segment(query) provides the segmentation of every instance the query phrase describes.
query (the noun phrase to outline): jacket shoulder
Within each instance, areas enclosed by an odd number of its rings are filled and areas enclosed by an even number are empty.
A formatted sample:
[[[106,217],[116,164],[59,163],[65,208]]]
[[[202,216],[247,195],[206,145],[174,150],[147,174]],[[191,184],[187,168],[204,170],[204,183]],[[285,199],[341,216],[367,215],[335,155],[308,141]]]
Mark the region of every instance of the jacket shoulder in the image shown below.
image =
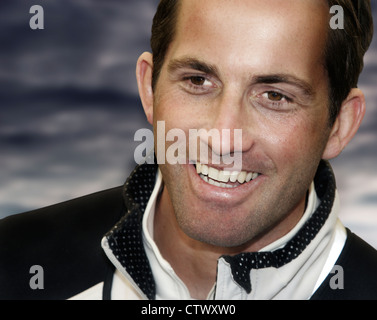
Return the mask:
[[[121,217],[125,211],[123,202],[122,187],[117,187],[44,208],[8,217],[0,221],[0,299],[66,299],[104,280],[108,269],[111,265],[105,256],[101,247],[101,240],[104,235]],[[33,266],[39,266],[43,272],[43,289],[32,290],[29,283],[34,274],[30,269]]]
[[[337,270],[341,270],[341,274],[334,273],[330,273],[320,287],[315,293],[312,298],[314,300],[373,300],[377,299],[377,250],[349,230],[347,228],[347,239],[344,247],[335,265],[341,268]],[[338,277],[338,280],[343,282],[341,288],[337,286],[331,288],[330,282],[333,277]]]

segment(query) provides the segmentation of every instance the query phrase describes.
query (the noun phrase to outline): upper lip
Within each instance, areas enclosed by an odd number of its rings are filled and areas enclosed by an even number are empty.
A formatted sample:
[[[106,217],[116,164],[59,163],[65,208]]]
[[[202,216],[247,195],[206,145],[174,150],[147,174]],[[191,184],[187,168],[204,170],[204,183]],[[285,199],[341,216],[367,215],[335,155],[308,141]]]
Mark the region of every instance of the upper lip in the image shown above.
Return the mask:
[[[220,171],[229,171],[230,173],[235,172],[243,172],[241,171],[257,173],[261,173],[257,170],[242,168],[236,170],[235,171],[231,165],[224,165],[224,166],[217,164],[207,163],[203,163],[199,161],[194,161],[196,162],[193,162],[196,167],[198,165],[196,164],[203,165],[203,164],[205,165],[212,168],[216,169]]]

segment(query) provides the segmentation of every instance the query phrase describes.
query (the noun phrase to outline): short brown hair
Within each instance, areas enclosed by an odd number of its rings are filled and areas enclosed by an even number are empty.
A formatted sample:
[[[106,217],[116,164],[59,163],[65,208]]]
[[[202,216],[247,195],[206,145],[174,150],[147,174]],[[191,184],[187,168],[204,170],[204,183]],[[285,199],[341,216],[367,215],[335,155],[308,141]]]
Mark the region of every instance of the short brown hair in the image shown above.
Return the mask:
[[[371,12],[371,0],[327,0],[329,8],[335,5],[341,6],[344,11],[344,30],[340,29],[332,29],[329,24],[328,38],[324,54],[325,69],[327,70],[329,82],[329,86],[330,124],[333,124],[340,110],[341,105],[348,95],[351,89],[357,87],[359,76],[364,66],[363,59],[365,53],[369,47],[373,36],[373,20]],[[152,88],[154,89],[164,62],[165,56],[170,44],[174,39],[180,0],[161,0],[154,18],[152,27],[151,46],[154,65],[152,81]]]
[[[328,74],[329,82],[330,118],[330,123],[333,124],[340,110],[341,104],[347,97],[351,89],[357,87],[359,77],[363,69],[364,65],[363,59],[366,52],[370,45],[373,35],[373,20],[371,10],[371,4],[370,0],[328,0],[329,6],[340,5],[344,11],[344,29],[333,29],[329,28],[327,43],[325,50],[325,66]]]
[[[157,9],[157,11],[154,17],[152,27],[152,33],[150,43],[153,55],[153,63],[152,88],[154,89],[156,85],[162,66],[164,62],[165,56],[170,44],[174,39],[176,26],[178,17],[178,9],[180,0],[161,0]]]

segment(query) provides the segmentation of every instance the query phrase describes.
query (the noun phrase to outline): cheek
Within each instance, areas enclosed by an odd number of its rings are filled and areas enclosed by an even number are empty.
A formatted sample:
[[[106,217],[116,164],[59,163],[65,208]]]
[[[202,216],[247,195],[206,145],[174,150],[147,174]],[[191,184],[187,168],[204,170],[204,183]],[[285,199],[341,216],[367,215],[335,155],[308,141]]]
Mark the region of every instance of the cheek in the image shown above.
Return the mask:
[[[154,137],[155,151],[159,164],[164,163],[174,164],[177,163],[186,163],[189,153],[187,150],[189,134],[189,129],[194,128],[196,117],[192,114],[188,114],[189,108],[187,108],[185,101],[183,101],[173,92],[169,92],[163,94],[156,98],[154,106]],[[168,171],[172,171],[171,167]]]
[[[273,126],[264,136],[266,147],[277,167],[282,164],[288,165],[309,162],[313,162],[313,160],[320,160],[324,146],[324,136],[319,126],[312,121],[305,121],[301,119],[297,121],[286,121],[282,124]]]
[[[165,139],[168,134],[171,136],[179,136],[182,143],[185,139],[186,147],[189,147],[190,130],[207,129],[208,127],[208,115],[205,111],[208,107],[203,100],[197,99],[198,100],[188,98],[183,94],[177,90],[170,89],[164,92],[158,98],[154,106],[154,128],[157,128],[157,121],[163,121],[165,128]],[[175,142],[170,139],[166,139],[166,149]]]
[[[190,124],[195,118],[195,109],[191,107],[187,100],[180,94],[175,90],[168,90],[159,95],[155,100],[154,107],[154,121],[165,121],[166,126],[167,130],[177,128],[181,129],[188,128]]]

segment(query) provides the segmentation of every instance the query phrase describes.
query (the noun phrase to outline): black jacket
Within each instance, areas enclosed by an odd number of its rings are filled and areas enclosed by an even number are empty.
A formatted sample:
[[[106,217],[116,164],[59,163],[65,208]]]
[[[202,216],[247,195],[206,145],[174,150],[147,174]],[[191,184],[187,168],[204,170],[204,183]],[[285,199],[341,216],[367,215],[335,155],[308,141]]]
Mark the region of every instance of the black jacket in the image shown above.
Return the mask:
[[[150,177],[157,167],[149,165],[149,181],[145,183],[145,176],[140,176],[140,169],[134,171],[124,186],[114,188],[31,212],[8,217],[0,221],[0,299],[67,299],[99,283],[104,281],[103,298],[109,300],[114,267],[105,255],[101,246],[101,239],[119,220],[124,221],[135,208],[144,209],[149,196],[153,189],[154,181]],[[335,299],[377,299],[377,251],[347,229],[348,235],[346,243],[336,265],[342,266],[344,273],[344,289],[331,290],[330,281],[334,274],[330,274],[311,298],[316,300]],[[44,288],[33,290],[29,284],[34,274],[29,268],[35,265],[43,267]],[[133,184],[139,184],[143,182],[143,196],[133,194],[129,192]]]

